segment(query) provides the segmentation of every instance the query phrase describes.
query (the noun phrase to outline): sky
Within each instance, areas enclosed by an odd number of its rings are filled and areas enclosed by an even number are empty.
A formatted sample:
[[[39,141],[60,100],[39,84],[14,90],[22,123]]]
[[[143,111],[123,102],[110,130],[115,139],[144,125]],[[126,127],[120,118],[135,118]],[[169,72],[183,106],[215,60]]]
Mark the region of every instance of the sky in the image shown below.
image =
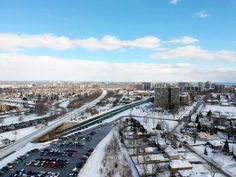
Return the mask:
[[[179,81],[188,81],[192,82],[209,80],[215,82],[236,82],[236,0],[230,0],[103,0],[88,0],[84,1],[80,0],[30,0],[1,0],[0,5],[0,80],[60,80],[83,81],[133,81],[137,82],[150,81],[160,82]]]

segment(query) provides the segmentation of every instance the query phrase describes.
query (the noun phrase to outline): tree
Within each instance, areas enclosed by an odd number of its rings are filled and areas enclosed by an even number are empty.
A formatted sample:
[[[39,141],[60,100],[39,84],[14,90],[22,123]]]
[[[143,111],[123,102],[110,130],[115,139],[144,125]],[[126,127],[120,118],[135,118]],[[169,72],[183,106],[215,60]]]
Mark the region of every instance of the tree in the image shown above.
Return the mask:
[[[201,125],[200,121],[199,123],[198,121],[197,130],[199,132],[200,132],[202,128]]]
[[[36,104],[36,111],[37,115],[41,116],[42,115],[46,114],[48,112],[49,108],[47,104],[45,103],[47,102],[42,101],[38,101]]]
[[[188,121],[189,122],[191,122],[191,116],[189,114]]]
[[[0,124],[2,124],[3,126],[4,120],[5,119],[0,118]]]
[[[22,116],[21,115],[18,119],[19,122],[23,121],[24,117]]]
[[[197,135],[195,133],[193,137],[194,139],[194,145],[196,142]]]
[[[207,157],[208,153],[206,148],[205,147],[204,154],[205,155],[206,155]]]
[[[197,115],[195,121],[197,123],[199,123],[199,115]]]
[[[223,152],[229,153],[229,146],[227,138],[225,142],[225,143],[222,150],[223,150]]]
[[[212,111],[210,109],[207,114],[207,117],[211,117],[212,113]]]

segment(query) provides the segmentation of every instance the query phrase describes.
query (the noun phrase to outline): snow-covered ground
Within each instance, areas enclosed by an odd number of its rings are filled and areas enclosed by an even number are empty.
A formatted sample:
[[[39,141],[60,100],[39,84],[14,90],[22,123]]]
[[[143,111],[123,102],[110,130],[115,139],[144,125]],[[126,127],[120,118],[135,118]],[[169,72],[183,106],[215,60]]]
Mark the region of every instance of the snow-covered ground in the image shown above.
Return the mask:
[[[59,107],[67,108],[68,104],[69,106],[70,100],[68,99],[64,99],[59,105]]]
[[[17,130],[6,132],[0,134],[0,140],[4,139],[7,138],[11,141],[16,141],[36,131],[42,128],[45,125],[37,125],[39,126],[34,126],[30,127]],[[3,146],[2,142],[0,141],[0,146]]]
[[[97,146],[89,158],[85,165],[80,172],[78,176],[79,177],[102,177],[104,176],[101,171],[101,168],[103,168],[102,163],[103,160],[106,153],[105,149],[106,147],[111,141],[114,136],[116,136],[116,129],[113,129]],[[128,160],[130,168],[131,168],[132,174],[133,177],[138,177],[138,175],[135,168],[132,164],[131,159],[129,159],[129,156],[125,149],[122,146],[121,148],[121,144],[119,143],[121,150],[121,154],[125,155],[121,157],[126,158],[122,160]],[[119,177],[119,174],[114,174],[117,176],[115,177]],[[122,169],[120,169],[120,172],[122,172]],[[107,168],[109,168],[108,166]],[[119,172],[119,169],[118,170]]]
[[[25,116],[26,115],[14,116],[8,116],[2,120],[2,123],[0,123],[1,126],[7,125],[14,124],[21,122],[24,122],[37,119],[44,118],[50,116],[50,113],[48,113],[42,116],[37,116],[36,114],[32,114]]]
[[[232,106],[225,106],[215,105],[211,105],[207,104],[204,110],[207,111],[211,110],[213,112],[220,112],[224,113],[235,114],[236,116],[236,107]]]
[[[236,169],[236,163],[232,158],[232,156],[227,156],[223,154],[220,152],[213,153],[214,151],[209,147],[208,147],[201,145],[199,146],[194,146],[194,149],[198,151],[200,153],[198,154],[203,154],[206,147],[207,152],[207,157],[206,155],[204,156],[210,160],[210,161],[215,163],[218,166],[223,169],[227,171],[233,175],[231,176],[236,176],[236,171],[235,171],[231,169]],[[235,149],[235,146],[234,147]]]

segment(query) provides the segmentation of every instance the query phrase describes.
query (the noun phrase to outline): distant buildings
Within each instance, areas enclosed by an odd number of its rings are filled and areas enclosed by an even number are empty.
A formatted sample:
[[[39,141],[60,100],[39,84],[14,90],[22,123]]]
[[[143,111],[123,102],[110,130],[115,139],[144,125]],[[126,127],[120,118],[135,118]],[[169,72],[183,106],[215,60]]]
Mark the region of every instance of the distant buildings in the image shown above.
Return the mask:
[[[225,87],[225,85],[215,85],[214,88],[214,92],[219,93],[224,93]]]
[[[186,86],[184,87],[183,88],[182,86],[181,91],[186,92],[194,92],[201,93],[202,91],[202,87],[196,86]]]
[[[180,91],[179,88],[175,87],[159,87],[155,88],[155,95],[154,104],[156,107],[160,107],[164,109],[178,109],[180,105],[180,99],[179,95]]]

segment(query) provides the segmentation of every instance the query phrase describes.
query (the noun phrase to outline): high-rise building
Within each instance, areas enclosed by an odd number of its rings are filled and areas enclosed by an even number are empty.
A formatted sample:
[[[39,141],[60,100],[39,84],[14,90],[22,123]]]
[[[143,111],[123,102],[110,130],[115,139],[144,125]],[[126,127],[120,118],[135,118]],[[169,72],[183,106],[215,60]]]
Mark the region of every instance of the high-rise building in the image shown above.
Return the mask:
[[[151,90],[152,88],[152,84],[149,82],[144,82],[143,85],[144,90]]]
[[[212,82],[207,81],[205,84],[205,88],[210,89],[212,84],[210,83]]]
[[[164,109],[178,109],[180,105],[180,99],[179,95],[180,91],[179,88],[175,87],[159,87],[155,88],[155,95],[154,104],[156,107],[160,107]]]
[[[198,82],[198,87],[204,88],[204,83],[202,82]]]

